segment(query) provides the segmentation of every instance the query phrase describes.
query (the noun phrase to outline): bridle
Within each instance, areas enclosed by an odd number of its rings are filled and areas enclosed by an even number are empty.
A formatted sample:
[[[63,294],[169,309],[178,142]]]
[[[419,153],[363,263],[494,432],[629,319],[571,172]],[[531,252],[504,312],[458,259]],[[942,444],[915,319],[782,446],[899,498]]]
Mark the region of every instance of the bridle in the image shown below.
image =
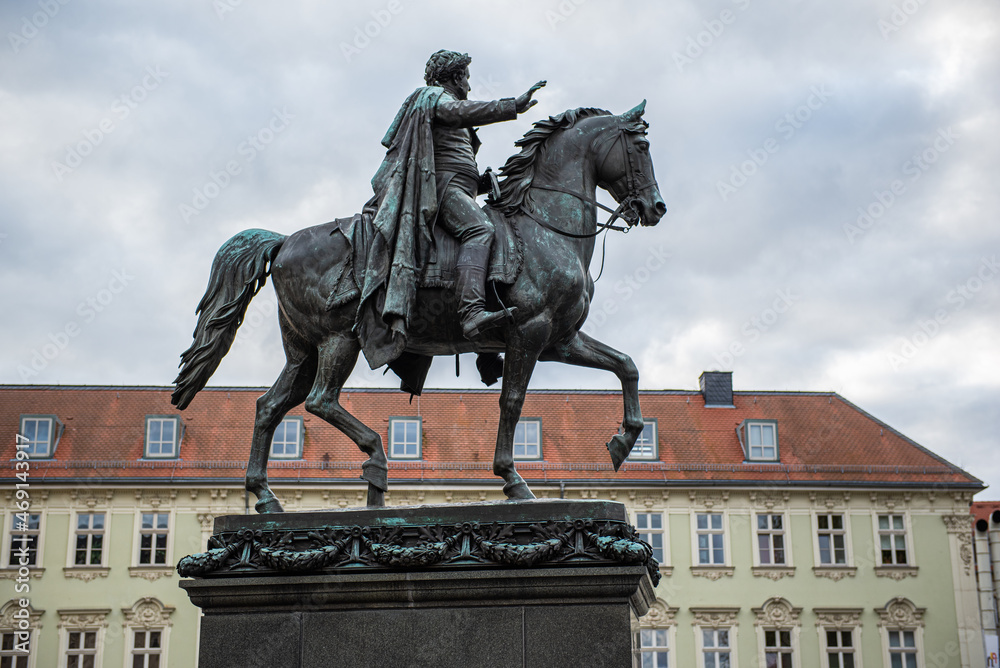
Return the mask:
[[[617,121],[617,133],[603,139],[597,146],[598,153],[603,151],[603,155],[598,162],[598,173],[602,173],[604,165],[616,146],[621,149],[625,173],[611,184],[598,182],[598,186],[610,192],[619,204],[617,208],[613,209],[584,194],[557,186],[529,185],[529,189],[546,190],[570,195],[587,204],[593,205],[611,214],[607,222],[597,222],[597,228],[594,232],[580,234],[564,231],[550,224],[531,211],[522,203],[520,211],[534,220],[543,227],[560,235],[577,239],[594,237],[606,230],[613,230],[625,233],[640,222],[640,216],[635,207],[635,201],[639,199],[639,194],[656,185],[655,180],[647,177],[636,163],[635,148],[627,136],[638,132],[632,128],[637,121],[627,121],[619,117]],[[617,226],[613,224],[620,217],[626,222],[628,226]]]

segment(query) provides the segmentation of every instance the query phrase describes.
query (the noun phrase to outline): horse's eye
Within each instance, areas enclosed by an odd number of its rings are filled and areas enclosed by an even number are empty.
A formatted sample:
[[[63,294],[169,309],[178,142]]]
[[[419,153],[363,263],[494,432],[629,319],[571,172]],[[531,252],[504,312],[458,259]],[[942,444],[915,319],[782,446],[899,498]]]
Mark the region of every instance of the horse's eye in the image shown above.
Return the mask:
[[[649,143],[647,142],[638,142],[637,145],[638,149],[643,152],[648,152],[649,150]]]

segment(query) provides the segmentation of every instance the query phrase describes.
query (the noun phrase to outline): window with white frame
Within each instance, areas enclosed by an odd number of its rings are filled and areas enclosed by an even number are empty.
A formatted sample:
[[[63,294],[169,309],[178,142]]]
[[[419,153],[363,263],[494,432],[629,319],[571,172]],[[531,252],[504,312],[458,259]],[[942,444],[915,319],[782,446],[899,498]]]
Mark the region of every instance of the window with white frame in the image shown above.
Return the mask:
[[[17,568],[21,566],[37,566],[41,563],[39,556],[42,517],[40,513],[13,513],[9,516],[8,546],[6,566],[12,568]]]
[[[146,424],[145,458],[178,458],[178,449],[180,425],[177,417],[147,416]]]
[[[888,566],[908,565],[910,561],[907,549],[907,542],[906,519],[904,515],[898,514],[891,514],[883,515],[879,514],[877,518],[880,561],[881,565]]]
[[[10,631],[5,630],[0,633],[0,668],[29,668],[29,661],[31,657],[31,631],[26,632]],[[27,637],[23,636],[19,633],[25,633]]]
[[[59,617],[60,668],[99,668],[102,664],[102,657],[104,641],[104,632],[107,628],[106,619],[111,609],[73,609],[56,611]]]
[[[272,439],[270,456],[274,458],[294,459],[302,457],[302,431],[303,421],[300,417],[284,418],[276,428]]]
[[[848,565],[846,524],[844,514],[836,513],[824,513],[816,516],[818,554],[820,565]]]
[[[5,668],[35,668],[38,652],[34,650],[37,646],[39,622],[44,611],[35,610],[30,604],[22,606],[21,603],[28,603],[20,599],[11,599],[0,607],[0,667]],[[28,628],[20,628],[24,624]]]
[[[745,420],[737,429],[740,441],[743,446],[746,459],[750,461],[779,461],[778,432],[777,420]]]
[[[724,517],[723,513],[697,513],[696,518],[696,531],[697,561],[698,565],[725,565]]]
[[[513,458],[517,460],[534,459],[541,459],[541,420],[534,418],[521,418],[515,428],[513,444]]]
[[[100,566],[104,563],[105,513],[79,513],[76,517],[76,527],[72,562],[72,566]]]
[[[421,455],[421,418],[391,418],[389,423],[390,457],[397,458],[419,459]]]
[[[639,630],[639,644],[640,668],[669,668],[669,630],[661,628],[643,629]]]
[[[158,599],[151,597],[140,598],[132,607],[121,609],[124,617],[123,628],[125,643],[125,664],[130,668],[166,668],[170,664],[167,654],[169,646],[169,635],[172,624],[170,617],[174,611],[173,607],[163,605]]]
[[[785,566],[788,562],[786,555],[785,523],[783,514],[759,513],[756,517],[757,551],[758,561],[761,566]]]
[[[764,631],[764,642],[765,664],[768,668],[793,668],[792,632],[789,630],[782,630],[774,629]]]
[[[925,608],[917,608],[909,599],[897,597],[890,600],[884,608],[876,608],[875,612],[879,617],[879,624],[883,648],[883,665],[889,668],[923,668],[923,637]]]
[[[918,668],[918,651],[915,631],[903,629],[887,629],[888,653],[891,668]]]
[[[23,415],[20,422],[19,442],[22,451],[32,458],[48,458],[53,456],[56,438],[59,427],[59,421],[53,416],[45,416]]]
[[[848,630],[833,628],[824,629],[825,637],[825,649],[827,661],[823,664],[831,668],[855,668],[856,664],[855,657],[855,644],[852,630]]]
[[[701,668],[730,668],[732,661],[732,647],[730,641],[730,628],[701,628],[702,660]]]
[[[65,668],[95,668],[98,653],[97,640],[98,632],[96,628],[88,630],[69,630],[66,634],[67,643],[65,649]]]
[[[665,564],[665,559],[664,520],[663,513],[652,513],[636,512],[636,527],[639,538],[646,542],[652,547],[653,553],[653,558],[660,564]]]
[[[140,520],[137,562],[138,566],[163,566],[168,564],[169,513],[163,512],[145,512],[140,514]]]
[[[628,460],[656,460],[658,457],[658,424],[656,419],[647,419],[643,421],[643,429],[638,437],[632,450],[629,455]]]
[[[130,653],[130,668],[161,668],[161,660],[163,649],[163,629],[133,629]]]

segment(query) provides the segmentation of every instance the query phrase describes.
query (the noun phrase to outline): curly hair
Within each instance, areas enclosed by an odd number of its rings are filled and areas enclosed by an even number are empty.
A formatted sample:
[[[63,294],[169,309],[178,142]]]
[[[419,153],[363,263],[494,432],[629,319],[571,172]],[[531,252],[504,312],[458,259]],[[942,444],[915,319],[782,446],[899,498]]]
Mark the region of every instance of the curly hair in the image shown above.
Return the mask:
[[[470,55],[447,50],[440,50],[431,55],[425,67],[425,82],[429,85],[439,84],[450,79],[464,71],[472,61]]]

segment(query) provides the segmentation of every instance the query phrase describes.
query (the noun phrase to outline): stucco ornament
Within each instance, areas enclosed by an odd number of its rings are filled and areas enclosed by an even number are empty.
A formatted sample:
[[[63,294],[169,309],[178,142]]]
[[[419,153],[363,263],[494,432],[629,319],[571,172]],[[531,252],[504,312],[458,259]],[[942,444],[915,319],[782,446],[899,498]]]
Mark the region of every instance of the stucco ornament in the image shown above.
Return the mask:
[[[884,608],[877,608],[876,612],[880,618],[879,624],[883,626],[905,628],[915,628],[924,626],[923,618],[926,608],[918,608],[909,600],[903,597],[895,597],[888,602]]]
[[[779,628],[786,628],[800,625],[799,620],[802,608],[795,608],[785,599],[776,597],[770,599],[760,608],[752,609],[756,616],[755,625]]]
[[[122,608],[126,625],[131,627],[154,628],[161,628],[171,625],[170,617],[174,610],[173,607],[164,606],[158,599],[151,597],[140,598],[131,608]]]

